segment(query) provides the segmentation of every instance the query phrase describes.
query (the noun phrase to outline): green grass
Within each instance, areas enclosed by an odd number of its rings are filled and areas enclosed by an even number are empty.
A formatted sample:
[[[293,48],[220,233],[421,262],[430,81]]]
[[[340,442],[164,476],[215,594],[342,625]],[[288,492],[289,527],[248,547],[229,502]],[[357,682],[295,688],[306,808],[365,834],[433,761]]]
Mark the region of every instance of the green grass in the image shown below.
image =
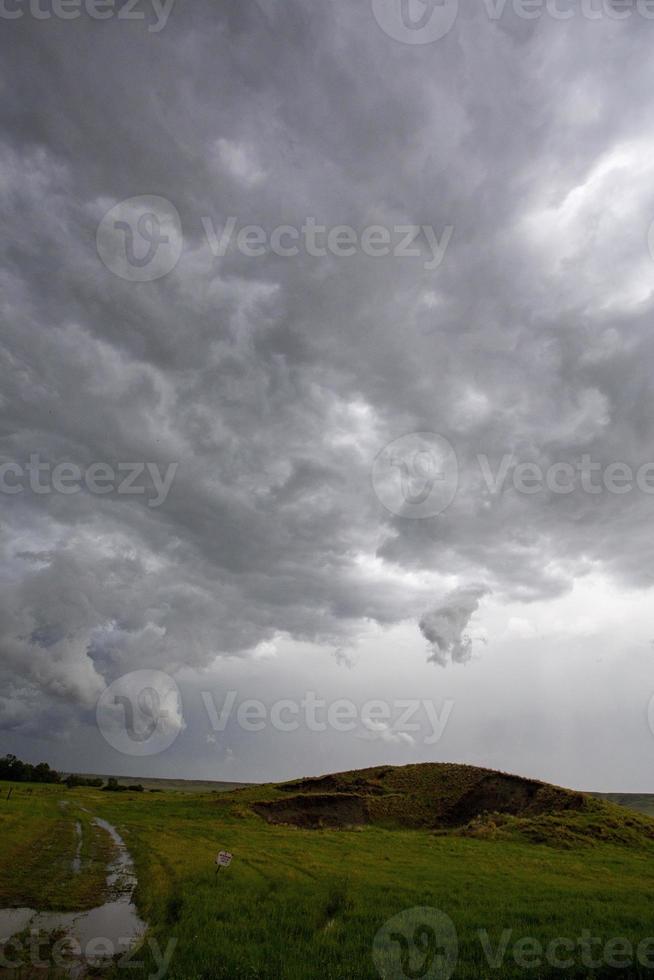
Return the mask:
[[[621,935],[635,945],[654,933],[650,911],[654,898],[654,845],[649,834],[653,825],[643,816],[592,800],[589,809],[558,815],[488,815],[461,831],[406,830],[373,824],[357,829],[312,830],[267,823],[251,811],[249,803],[257,799],[277,799],[293,791],[276,787],[253,787],[234,794],[109,794],[87,789],[70,790],[35,786],[31,797],[23,789],[10,800],[11,814],[0,809],[1,828],[14,827],[3,839],[4,905],[8,894],[24,894],[25,876],[18,866],[28,839],[68,839],[61,825],[78,814],[80,804],[115,824],[133,855],[139,877],[137,900],[140,912],[150,926],[149,938],[163,948],[176,939],[168,977],[284,980],[379,977],[372,955],[373,939],[384,922],[405,909],[430,905],[450,916],[458,932],[459,958],[453,977],[480,980],[486,977],[646,977],[654,972],[635,966],[619,970],[606,964],[594,970],[584,965],[577,951],[574,969],[517,966],[512,955],[515,941],[527,936],[545,943],[556,937],[577,938],[585,928],[605,942]],[[495,949],[504,930],[511,930],[508,951],[500,967],[492,970],[484,955],[479,930],[486,930]],[[140,953],[144,966],[114,971],[134,980],[157,973],[150,947]],[[50,875],[50,860],[58,869],[56,894],[63,894],[63,864],[52,853],[31,870],[44,880]],[[234,853],[233,863],[216,877],[213,860],[221,848]],[[66,812],[56,805],[62,796],[70,802]]]
[[[131,808],[128,838],[138,865],[144,868],[138,899],[161,947],[173,936],[179,941],[170,972],[172,977],[369,978],[377,976],[371,954],[373,938],[384,921],[406,908],[431,905],[449,914],[458,930],[461,956],[455,977],[479,978],[489,974],[477,930],[488,929],[494,946],[505,928],[512,929],[515,938],[529,936],[545,941],[558,936],[575,938],[584,927],[607,940],[615,936],[629,936],[636,943],[653,932],[645,912],[654,897],[654,851],[648,842],[639,847],[598,843],[582,845],[577,852],[523,841],[500,841],[369,827],[355,831],[312,831],[267,825],[255,817],[239,815],[204,798],[186,802],[158,801],[159,817],[140,801]],[[233,865],[215,880],[212,859],[221,847],[235,853]],[[524,976],[524,970],[507,960],[495,976]],[[584,973],[578,976],[616,976],[616,969]],[[120,823],[120,800],[111,815]],[[530,970],[530,976],[548,975]]]
[[[65,788],[46,785],[13,784],[13,791],[9,800],[5,791],[0,801],[0,838],[3,856],[0,866],[0,907],[28,907],[43,910],[65,911],[92,908],[106,899],[106,867],[114,851],[114,846],[107,834],[92,824],[91,816],[72,802]],[[72,863],[77,853],[78,841],[75,825],[78,821],[82,828],[81,869],[77,875],[72,872]],[[3,791],[10,784],[2,783]]]

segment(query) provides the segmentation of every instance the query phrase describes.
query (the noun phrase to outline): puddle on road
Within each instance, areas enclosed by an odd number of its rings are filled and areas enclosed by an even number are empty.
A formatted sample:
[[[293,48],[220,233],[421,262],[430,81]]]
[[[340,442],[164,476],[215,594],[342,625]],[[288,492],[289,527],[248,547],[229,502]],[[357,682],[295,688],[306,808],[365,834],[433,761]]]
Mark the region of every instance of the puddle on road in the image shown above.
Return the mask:
[[[117,847],[117,854],[107,867],[107,885],[114,898],[100,906],[84,912],[46,912],[25,908],[0,909],[0,942],[4,942],[27,929],[45,933],[62,933],[78,941],[83,954],[91,941],[106,940],[109,948],[121,953],[132,947],[145,933],[146,925],[139,917],[132,899],[137,880],[132,859],[123,840],[114,827],[105,820],[94,818],[94,823],[110,834]],[[77,873],[81,868],[82,829],[78,822],[77,831],[79,840],[77,854],[73,861],[73,871]],[[98,953],[94,952],[94,959],[98,959]]]
[[[79,874],[81,870],[81,852],[83,840],[82,829],[81,823],[77,820],[76,825],[77,847],[75,856],[72,860],[71,864],[73,873],[75,874]]]

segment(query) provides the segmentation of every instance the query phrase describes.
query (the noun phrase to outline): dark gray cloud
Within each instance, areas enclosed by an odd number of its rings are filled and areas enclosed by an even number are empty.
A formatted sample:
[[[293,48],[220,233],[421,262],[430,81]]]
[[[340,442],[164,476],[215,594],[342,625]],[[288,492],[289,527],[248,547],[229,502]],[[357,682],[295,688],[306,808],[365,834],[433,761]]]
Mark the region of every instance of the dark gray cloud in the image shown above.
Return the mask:
[[[107,681],[133,667],[206,668],[218,657],[242,655],[279,634],[336,648],[343,663],[365,624],[419,623],[437,662],[468,658],[464,632],[486,591],[509,602],[560,596],[597,568],[623,586],[650,587],[654,544],[647,533],[654,501],[647,493],[520,493],[511,481],[516,461],[577,466],[586,453],[604,467],[621,460],[636,468],[654,458],[651,313],[654,270],[646,239],[654,211],[650,84],[653,23],[639,19],[523,20],[509,11],[494,23],[479,4],[463,4],[450,34],[429,46],[401,44],[381,32],[368,3],[177,0],[164,30],[149,33],[146,22],[21,19],[2,23],[0,205],[3,221],[0,455],[23,464],[33,452],[51,461],[179,464],[171,492],[157,509],[140,496],[24,493],[2,496],[0,662],[8,696],[0,705],[1,725],[24,730],[72,705],[87,713]],[[202,219],[220,232],[228,217],[272,231],[278,225],[424,226],[454,229],[442,264],[431,270],[417,257],[276,255],[211,254]],[[459,493],[445,512],[424,521],[397,516],[384,509],[371,487],[371,465],[384,444],[409,432],[439,432],[451,442],[459,460]],[[185,241],[177,267],[154,282],[125,282],[103,265],[94,247],[98,222],[117,201],[156,194],[175,204]],[[492,492],[478,457],[495,473],[510,453],[509,483]]]

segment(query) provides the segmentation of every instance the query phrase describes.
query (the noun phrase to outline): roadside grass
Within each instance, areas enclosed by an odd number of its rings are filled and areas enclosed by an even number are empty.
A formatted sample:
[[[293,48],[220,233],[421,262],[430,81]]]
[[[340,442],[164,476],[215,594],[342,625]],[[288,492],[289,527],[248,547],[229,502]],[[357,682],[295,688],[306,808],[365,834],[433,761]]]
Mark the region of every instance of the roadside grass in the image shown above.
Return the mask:
[[[603,824],[595,811],[567,814],[563,844],[549,817],[494,819],[495,830],[439,833],[374,826],[345,830],[311,830],[269,824],[248,810],[247,801],[258,798],[249,789],[226,798],[212,794],[109,794],[83,788],[66,792],[70,816],[57,805],[62,789],[34,786],[33,794],[12,796],[13,811],[0,809],[0,831],[3,835],[3,895],[23,893],[21,860],[27,858],[31,841],[56,839],[61,821],[77,819],[82,806],[116,825],[135,861],[139,881],[136,897],[140,913],[149,924],[148,940],[127,965],[113,967],[113,977],[162,979],[157,951],[173,953],[166,975],[173,980],[306,980],[370,980],[379,976],[372,957],[373,940],[384,922],[405,909],[426,905],[444,911],[452,920],[458,933],[459,957],[453,979],[534,977],[597,978],[654,976],[632,958],[630,965],[587,967],[577,949],[570,968],[562,970],[544,964],[527,968],[514,960],[515,943],[526,936],[545,944],[559,936],[575,942],[585,928],[603,944],[619,936],[628,939],[635,948],[654,932],[650,910],[654,897],[654,843],[639,831],[639,816],[616,808],[608,840],[602,839]],[[39,859],[32,868],[40,888],[53,873],[51,850],[47,861]],[[234,853],[232,865],[215,875],[214,857],[221,848]],[[485,957],[483,942],[500,957],[494,968]],[[60,868],[58,895],[66,888]],[[544,839],[533,841],[534,827]],[[66,852],[72,858],[74,838]]]
[[[125,834],[139,873],[138,902],[160,949],[177,940],[168,976],[175,978],[377,978],[372,955],[373,939],[384,922],[404,909],[428,905],[449,914],[459,934],[460,955],[455,977],[634,977],[653,976],[635,962],[622,972],[615,967],[586,968],[578,951],[574,970],[526,969],[512,958],[513,943],[527,936],[546,944],[557,936],[576,940],[585,928],[604,943],[615,937],[626,936],[635,947],[654,932],[647,910],[654,896],[654,848],[647,838],[636,847],[598,841],[571,849],[507,837],[499,840],[415,831],[389,830],[371,826],[355,830],[308,830],[270,825],[244,812],[241,802],[232,809],[205,797],[111,802],[107,815]],[[484,954],[480,930],[487,932],[486,944],[496,952],[505,930],[510,930],[507,953],[493,969]],[[216,876],[212,860],[220,848],[234,853],[233,865]],[[130,969],[130,977],[157,975],[155,959],[144,949],[142,969]]]

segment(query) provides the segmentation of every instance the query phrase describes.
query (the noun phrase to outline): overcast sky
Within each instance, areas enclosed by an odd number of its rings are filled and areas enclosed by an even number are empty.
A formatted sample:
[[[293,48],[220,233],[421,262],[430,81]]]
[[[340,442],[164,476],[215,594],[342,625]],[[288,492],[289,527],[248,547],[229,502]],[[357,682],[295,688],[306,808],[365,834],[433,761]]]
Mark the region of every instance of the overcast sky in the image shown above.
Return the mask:
[[[653,668],[654,365],[652,223],[654,216],[654,24],[647,6],[589,2],[522,10],[513,2],[390,0],[182,0],[78,9],[7,0],[0,18],[0,207],[3,220],[0,361],[0,749],[74,770],[258,781],[389,762],[463,760],[584,788],[654,791]],[[134,740],[113,737],[128,721],[132,698]],[[149,745],[148,713],[160,727]]]

